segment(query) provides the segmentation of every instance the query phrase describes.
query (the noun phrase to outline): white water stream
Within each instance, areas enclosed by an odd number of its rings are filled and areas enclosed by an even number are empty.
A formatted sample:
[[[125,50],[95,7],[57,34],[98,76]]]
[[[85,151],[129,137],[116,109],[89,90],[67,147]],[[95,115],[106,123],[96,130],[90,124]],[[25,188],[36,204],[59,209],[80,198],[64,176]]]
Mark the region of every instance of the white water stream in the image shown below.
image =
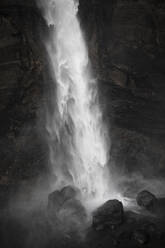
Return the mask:
[[[109,141],[106,127],[102,121],[102,115],[98,101],[97,82],[93,77],[90,67],[87,49],[77,16],[78,8],[78,1],[72,0],[45,0],[45,15],[48,25],[54,26],[51,38],[47,44],[48,53],[50,58],[54,80],[56,90],[54,94],[54,114],[48,116],[47,127],[50,136],[51,164],[56,176],[56,187],[62,187],[68,184],[72,184],[80,189],[83,198],[90,199],[100,202],[104,201],[111,190],[109,186],[109,173],[107,168],[109,148]]]

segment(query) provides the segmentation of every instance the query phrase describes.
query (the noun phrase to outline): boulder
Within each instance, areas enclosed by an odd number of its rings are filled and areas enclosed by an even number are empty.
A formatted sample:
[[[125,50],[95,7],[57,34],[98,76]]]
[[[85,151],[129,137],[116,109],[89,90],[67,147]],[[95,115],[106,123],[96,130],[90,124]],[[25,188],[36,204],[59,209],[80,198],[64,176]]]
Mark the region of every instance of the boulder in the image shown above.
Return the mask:
[[[48,210],[51,211],[58,211],[64,202],[64,200],[63,196],[62,196],[60,191],[56,190],[58,191],[55,191],[49,194],[48,199]]]
[[[78,190],[75,188],[71,186],[66,186],[60,190],[57,190],[49,194],[48,199],[48,209],[55,212],[59,211],[61,209],[65,202],[71,199],[75,199],[78,193]]]
[[[48,214],[50,222],[54,226],[55,222],[56,223],[55,228],[61,232],[66,233],[70,233],[75,232],[77,233],[82,230],[85,226],[87,222],[87,216],[86,211],[84,207],[78,197],[79,190],[71,186],[67,186],[59,190],[57,190],[48,195]]]
[[[137,204],[142,207],[146,209],[151,211],[155,209],[154,208],[157,202],[157,200],[156,196],[149,192],[149,191],[143,190],[145,191],[141,191],[140,194],[139,192],[136,198]]]
[[[121,224],[123,221],[124,212],[122,203],[120,201],[116,200],[110,200],[106,202],[96,210],[93,214],[93,225],[94,229],[99,230],[101,230],[107,228],[113,228]]]
[[[61,221],[68,222],[76,224],[74,225],[85,223],[87,216],[86,211],[81,202],[78,200],[74,198],[73,198],[64,202],[64,203],[58,213],[58,217]]]

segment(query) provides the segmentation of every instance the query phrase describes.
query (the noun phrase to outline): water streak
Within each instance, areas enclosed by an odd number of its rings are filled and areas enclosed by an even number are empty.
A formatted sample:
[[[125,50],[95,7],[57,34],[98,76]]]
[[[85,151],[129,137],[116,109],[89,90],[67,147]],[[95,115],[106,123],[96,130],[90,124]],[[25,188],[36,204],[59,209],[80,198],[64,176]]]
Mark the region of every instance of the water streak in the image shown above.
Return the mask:
[[[46,10],[45,14],[48,24],[54,26],[52,33],[52,37],[47,46],[54,76],[54,81],[57,90],[54,96],[54,114],[48,117],[47,128],[50,135],[51,163],[57,177],[56,182],[56,187],[61,187],[69,183],[71,183],[80,189],[83,197],[87,199],[92,198],[96,200],[103,199],[109,190],[109,179],[107,167],[108,157],[108,137],[106,128],[102,121],[102,114],[98,103],[97,82],[93,77],[91,72],[87,49],[77,16],[78,8],[78,2],[73,0],[45,0]]]

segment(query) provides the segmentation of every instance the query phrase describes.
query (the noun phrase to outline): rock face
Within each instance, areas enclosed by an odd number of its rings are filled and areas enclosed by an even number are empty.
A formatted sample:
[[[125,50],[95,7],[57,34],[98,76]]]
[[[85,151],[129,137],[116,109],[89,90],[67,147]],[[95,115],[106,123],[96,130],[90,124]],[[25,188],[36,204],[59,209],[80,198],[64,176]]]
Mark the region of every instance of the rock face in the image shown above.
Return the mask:
[[[102,230],[106,228],[112,228],[121,224],[123,220],[124,211],[123,210],[123,206],[121,202],[117,200],[109,200],[96,210],[93,214],[93,227],[97,230]]]
[[[154,195],[148,191],[144,190],[145,191],[141,191],[137,196],[136,200],[138,205],[148,210],[154,210],[155,206],[156,208],[157,198],[154,196],[156,195]]]
[[[46,31],[47,27],[39,11],[33,1],[7,1],[0,1],[0,90],[0,159],[1,163],[0,172],[0,185],[13,185],[37,178],[42,172],[46,173],[47,153],[47,144],[43,141],[44,133],[44,122],[42,114],[44,107],[46,87],[43,79],[46,74],[46,52],[41,38]]]
[[[81,24],[87,35],[87,41],[89,48],[89,53],[92,63],[94,73],[97,77],[99,84],[101,105],[105,112],[105,119],[110,125],[111,145],[111,159],[120,172],[125,174],[135,172],[141,173],[147,177],[154,175],[160,176],[165,175],[165,158],[164,154],[165,142],[165,106],[164,101],[165,89],[164,85],[165,77],[165,72],[164,68],[165,60],[165,1],[139,0],[135,1],[123,0],[105,0],[101,1],[97,0],[80,0],[80,16]]]

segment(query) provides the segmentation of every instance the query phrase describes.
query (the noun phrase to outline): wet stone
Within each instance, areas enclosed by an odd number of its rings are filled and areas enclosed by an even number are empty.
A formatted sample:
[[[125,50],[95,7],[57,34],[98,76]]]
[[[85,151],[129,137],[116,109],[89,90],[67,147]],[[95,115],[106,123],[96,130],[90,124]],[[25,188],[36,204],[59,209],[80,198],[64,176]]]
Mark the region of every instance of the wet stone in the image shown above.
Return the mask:
[[[75,188],[71,186],[67,186],[63,188],[62,188],[61,192],[60,192],[64,199],[67,200],[77,197],[78,193],[79,193],[78,189]]]
[[[63,225],[63,229],[69,229],[78,227],[85,223],[87,219],[87,216],[86,211],[81,202],[78,198],[79,190],[71,186],[67,186],[59,190],[57,190],[48,195],[48,201],[48,208],[47,206],[49,216],[52,222],[56,221],[56,223]],[[64,226],[63,224],[65,224],[65,228]]]
[[[83,223],[86,219],[87,217],[85,209],[82,205],[80,201],[76,199],[72,198],[64,202],[63,206],[61,208],[58,213],[58,217],[62,220],[68,220],[68,222],[70,218],[74,224],[74,220],[76,222],[75,224],[79,222],[79,223]]]
[[[110,200],[106,202],[96,210],[93,214],[93,228],[98,231],[103,230],[106,228],[114,229],[115,228],[123,222],[123,218],[124,214],[123,206],[121,202],[117,200]]]
[[[78,190],[71,186],[67,186],[61,189],[62,190],[57,190],[49,194],[48,199],[48,209],[50,210],[54,210],[52,209],[58,210],[64,203],[66,201],[73,198],[77,198],[76,197],[78,193]]]
[[[50,195],[49,193],[48,200],[48,210],[51,211],[58,211],[62,205],[64,201],[64,199],[60,192],[61,191],[56,191],[52,192]]]
[[[157,199],[154,194],[153,194],[148,191],[144,190],[145,191],[140,191],[142,192],[138,193],[136,200],[138,205],[150,211],[153,211],[156,205],[157,201]]]

